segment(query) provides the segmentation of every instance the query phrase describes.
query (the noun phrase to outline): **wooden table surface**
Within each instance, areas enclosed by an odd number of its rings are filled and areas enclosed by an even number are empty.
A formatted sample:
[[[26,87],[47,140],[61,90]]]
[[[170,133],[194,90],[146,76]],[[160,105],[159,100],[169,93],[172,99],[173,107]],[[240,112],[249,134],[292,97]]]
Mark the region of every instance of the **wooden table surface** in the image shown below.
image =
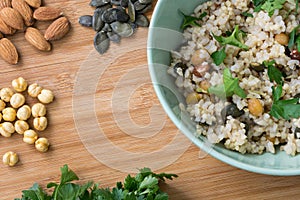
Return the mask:
[[[31,187],[34,182],[38,182],[43,188],[49,181],[59,181],[59,168],[66,164],[77,173],[82,182],[93,180],[100,183],[104,187],[112,187],[118,181],[122,181],[128,173],[135,173],[138,168],[150,167],[156,172],[177,173],[180,177],[163,185],[163,190],[170,194],[170,199],[190,200],[201,199],[299,199],[300,192],[299,188],[300,182],[300,177],[275,177],[247,172],[225,164],[204,153],[186,139],[171,122],[165,114],[153,90],[147,67],[146,45],[148,30],[144,28],[139,28],[133,37],[123,39],[119,45],[112,44],[108,53],[101,56],[96,53],[93,47],[94,30],[82,27],[77,22],[79,16],[94,13],[87,0],[45,0],[44,4],[61,8],[72,23],[72,29],[66,37],[59,41],[53,42],[53,51],[46,53],[37,51],[24,40],[24,33],[20,32],[13,36],[9,37],[16,45],[21,56],[20,63],[15,66],[9,65],[0,60],[1,72],[0,87],[9,87],[12,79],[22,76],[30,83],[36,82],[44,87],[52,90],[56,97],[54,102],[47,106],[49,127],[39,135],[49,138],[52,148],[46,153],[38,153],[33,146],[23,143],[21,135],[15,134],[10,138],[0,138],[0,156],[9,150],[19,153],[20,161],[15,167],[0,166],[0,199],[13,199],[21,196],[21,190]],[[49,24],[45,22],[35,24],[43,32]],[[34,100],[28,98],[28,104],[32,104]]]

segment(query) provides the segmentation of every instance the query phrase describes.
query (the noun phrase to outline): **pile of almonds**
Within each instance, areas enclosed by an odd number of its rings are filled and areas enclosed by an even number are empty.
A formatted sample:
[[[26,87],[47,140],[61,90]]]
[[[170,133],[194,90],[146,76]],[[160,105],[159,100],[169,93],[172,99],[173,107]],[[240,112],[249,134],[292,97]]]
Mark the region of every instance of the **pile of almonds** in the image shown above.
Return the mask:
[[[13,80],[12,83],[12,90],[8,87],[0,89],[0,135],[6,138],[11,137],[15,132],[23,136],[23,141],[28,144],[34,145],[37,150],[41,152],[47,152],[50,144],[47,138],[43,137],[39,137],[39,133],[45,130],[48,125],[48,121],[46,115],[47,112],[45,104],[49,104],[54,100],[54,96],[51,90],[42,88],[39,84],[35,83],[28,85],[27,81],[21,77]],[[3,157],[3,163],[13,167],[18,161],[18,156],[15,152],[9,151]],[[35,98],[39,101],[31,106],[26,104],[26,100],[25,96],[29,96]],[[26,91],[28,95],[25,94]]]
[[[51,45],[50,41],[58,40],[65,36],[68,32],[70,28],[70,23],[68,19],[63,15],[62,11],[58,8],[51,7],[45,6],[41,6],[41,0],[0,0],[0,56],[7,62],[11,64],[17,64],[19,59],[19,55],[15,46],[10,40],[4,37],[6,35],[13,35],[17,31],[25,31],[25,39],[32,45],[36,48],[41,51],[51,51]],[[53,20],[43,35],[39,29],[33,27],[35,20],[40,21],[48,21]]]

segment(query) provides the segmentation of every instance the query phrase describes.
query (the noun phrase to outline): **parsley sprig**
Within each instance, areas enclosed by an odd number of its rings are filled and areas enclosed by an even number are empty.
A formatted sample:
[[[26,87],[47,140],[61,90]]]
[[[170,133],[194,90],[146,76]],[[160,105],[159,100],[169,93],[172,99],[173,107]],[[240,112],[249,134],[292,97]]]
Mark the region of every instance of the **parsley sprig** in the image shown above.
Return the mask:
[[[289,41],[288,45],[289,49],[291,49],[295,46],[293,45],[296,45],[298,51],[300,52],[300,34],[297,34],[297,32],[300,27],[300,25],[296,27],[291,31],[291,32],[289,36]]]
[[[174,174],[170,174],[162,173],[158,174],[154,173],[148,168],[140,169],[140,172],[133,178],[130,174],[125,178],[124,183],[118,182],[114,188],[100,188],[99,184],[95,184],[92,182],[88,182],[85,184],[81,185],[71,182],[79,179],[73,171],[69,169],[67,165],[64,165],[61,169],[61,178],[60,183],[50,183],[46,186],[49,188],[55,187],[52,195],[47,194],[37,183],[27,190],[22,191],[22,198],[17,198],[14,200],[140,200],[144,199],[159,200],[168,200],[168,195],[160,190],[159,185],[158,187],[159,180],[164,181],[167,179],[171,180],[178,175]]]
[[[234,93],[242,98],[246,98],[246,96],[247,96],[245,92],[239,85],[239,79],[237,78],[233,78],[231,72],[230,74],[230,70],[227,68],[225,68],[223,72],[223,84],[220,84],[216,86],[211,86],[208,90],[208,91],[210,94],[214,94],[220,98],[224,99],[224,98],[232,96]]]
[[[181,26],[181,29],[184,29],[188,27],[189,26],[202,26],[197,22],[203,19],[207,14],[206,12],[201,13],[199,17],[195,17],[190,15],[188,15],[184,13],[180,10],[179,11],[183,16],[184,17],[183,22]]]
[[[299,100],[299,98],[295,98],[284,100],[280,98],[282,98],[283,86],[284,81],[282,72],[275,66],[275,61],[264,61],[263,63],[267,68],[268,66],[268,74],[270,81],[275,81],[277,85],[276,87],[272,85],[272,89],[273,103],[269,114],[278,119],[281,118],[288,120],[292,118],[299,118],[300,116],[300,104],[298,104]]]
[[[244,34],[243,32],[239,30],[239,26],[237,25],[236,25],[233,31],[230,36],[226,37],[220,36],[216,36],[213,32],[212,34],[215,40],[219,42],[220,44],[225,45],[232,45],[240,48],[244,50],[248,50],[249,48],[249,47],[241,42],[242,37]]]
[[[275,10],[277,9],[279,10],[283,8],[283,4],[287,1],[285,0],[253,0],[253,3],[255,7],[254,12],[258,12],[262,10],[266,11],[269,15],[270,16],[272,16],[273,15]]]

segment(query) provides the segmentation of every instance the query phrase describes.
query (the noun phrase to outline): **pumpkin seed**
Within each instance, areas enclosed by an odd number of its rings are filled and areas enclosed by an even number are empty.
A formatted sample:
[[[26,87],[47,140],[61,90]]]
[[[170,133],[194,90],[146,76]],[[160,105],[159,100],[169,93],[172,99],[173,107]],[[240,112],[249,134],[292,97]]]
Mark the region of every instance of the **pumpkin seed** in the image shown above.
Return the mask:
[[[111,8],[107,9],[107,10],[103,12],[102,16],[102,20],[107,23],[111,23],[116,21],[123,22],[127,22],[129,20],[129,16],[128,15],[125,11],[115,8]]]
[[[102,31],[107,32],[111,32],[112,31],[111,26],[107,23],[106,22],[102,30]]]
[[[88,27],[92,27],[92,18],[94,18],[90,15],[86,15],[79,17],[79,24],[81,24],[83,26]]]
[[[122,5],[121,4],[121,0],[111,0],[111,4],[118,6]]]
[[[125,8],[129,6],[128,5],[129,0],[121,0],[120,5]]]
[[[142,4],[148,4],[152,3],[152,0],[140,0],[138,1]]]
[[[150,4],[146,5],[146,7],[144,9],[137,11],[138,13],[142,14],[147,12],[152,9],[152,4]]]
[[[138,14],[135,22],[138,26],[144,27],[148,27],[149,26],[149,22],[148,18],[144,15],[143,14],[139,14],[139,16]]]
[[[131,0],[129,0],[128,3],[128,14],[130,18],[131,23],[132,22],[135,22],[136,18],[136,13],[134,5]]]
[[[120,43],[121,37],[117,34],[113,32],[107,32],[107,35],[110,40],[111,41],[116,43]]]
[[[111,22],[111,26],[113,30],[113,31],[122,37],[128,37],[132,35],[133,33],[133,29],[130,24],[126,23],[122,23],[117,21],[112,23]]]
[[[134,4],[135,10],[138,12],[146,8],[147,6],[148,5],[142,4],[138,1],[137,0]]]
[[[106,33],[104,32],[99,32],[95,35],[94,42],[94,46],[97,51],[101,54],[104,54],[108,49],[110,45],[110,41]]]
[[[99,31],[104,27],[104,22],[103,22],[101,17],[104,11],[103,8],[99,7],[101,8],[97,8],[94,12],[94,14],[92,20],[92,26],[94,30],[98,32]]]
[[[98,7],[103,6],[111,2],[109,1],[111,0],[91,0],[90,5],[90,6],[94,7]]]

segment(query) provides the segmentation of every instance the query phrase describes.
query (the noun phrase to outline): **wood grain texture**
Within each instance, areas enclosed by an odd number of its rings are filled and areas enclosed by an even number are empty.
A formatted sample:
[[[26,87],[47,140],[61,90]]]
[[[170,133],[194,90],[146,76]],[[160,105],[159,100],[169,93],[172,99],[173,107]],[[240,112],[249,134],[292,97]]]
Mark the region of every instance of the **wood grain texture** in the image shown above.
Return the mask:
[[[94,52],[93,45],[94,30],[78,25],[78,17],[85,14],[92,14],[93,10],[89,5],[87,0],[58,0],[52,1],[46,0],[45,5],[60,7],[71,22],[72,28],[69,34],[62,40],[53,42],[53,52],[39,52],[24,40],[24,33],[20,32],[10,37],[17,47],[21,55],[21,62],[16,66],[11,66],[0,60],[1,72],[0,87],[8,87],[14,78],[22,76],[30,83],[36,82],[54,92],[56,98],[52,104],[47,105],[49,121],[49,127],[40,135],[49,138],[51,145],[49,152],[43,154],[36,151],[33,146],[23,143],[20,135],[15,134],[10,138],[0,138],[0,156],[10,150],[16,151],[20,156],[20,162],[14,167],[7,167],[0,164],[0,200],[11,199],[21,196],[21,190],[29,188],[35,181],[44,186],[50,181],[59,181],[59,167],[67,164],[76,172],[83,182],[90,180],[99,181],[104,188],[114,186],[115,182],[123,180],[128,172],[116,168],[129,167],[133,169],[145,166],[149,162],[158,165],[172,156],[162,154],[145,161],[141,158],[136,160],[126,159],[120,154],[104,153],[102,158],[110,158],[115,161],[115,167],[105,165],[93,156],[84,145],[81,137],[86,137],[91,143],[98,138],[84,133],[79,133],[76,121],[76,116],[87,126],[86,133],[90,132],[88,128],[94,120],[111,143],[102,145],[94,145],[91,149],[105,151],[110,144],[124,151],[139,154],[145,154],[158,151],[171,144],[178,134],[178,130],[167,117],[160,106],[151,84],[147,67],[146,44],[148,30],[143,28],[138,29],[133,37],[124,39],[118,45],[112,44],[108,53],[102,56],[96,55],[91,59]],[[299,187],[300,181],[299,177],[276,177],[256,174],[234,168],[207,155],[199,157],[201,151],[195,146],[187,142],[187,150],[174,161],[164,167],[158,169],[157,172],[177,173],[180,177],[163,185],[163,189],[170,194],[170,199],[182,199],[186,200],[207,199],[299,199],[300,192]],[[78,79],[80,70],[85,70],[85,67],[98,68],[103,70],[96,81],[97,85],[85,85],[78,94]],[[75,113],[74,102],[82,100],[82,108],[88,107],[90,102],[86,101],[86,95],[93,96],[95,120],[87,112]],[[133,125],[139,127],[142,131],[134,134],[140,134],[145,137],[137,137],[127,130],[119,116],[123,116],[127,119],[131,119]],[[154,119],[150,112],[153,106],[157,109],[155,117],[159,117],[163,122],[161,127],[147,127]],[[49,23],[41,22],[35,25],[44,32]],[[172,147],[171,152],[179,153],[177,148]],[[85,81],[94,82],[90,76]],[[130,166],[134,162],[138,166]],[[35,100],[29,100],[29,105]],[[107,61],[107,65],[103,65]]]

